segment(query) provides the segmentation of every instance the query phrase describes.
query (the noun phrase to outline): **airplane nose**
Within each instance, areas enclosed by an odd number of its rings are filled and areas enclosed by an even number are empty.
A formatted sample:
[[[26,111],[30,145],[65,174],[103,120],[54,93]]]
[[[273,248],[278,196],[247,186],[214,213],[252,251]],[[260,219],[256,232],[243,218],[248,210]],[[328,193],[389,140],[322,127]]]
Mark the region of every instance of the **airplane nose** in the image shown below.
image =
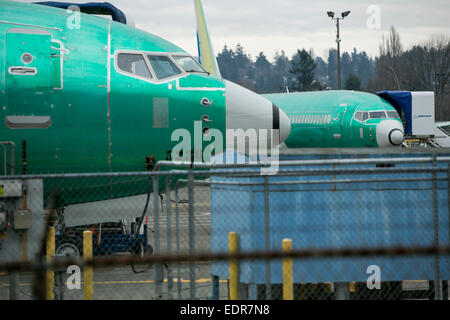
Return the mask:
[[[384,120],[378,124],[376,130],[377,142],[379,147],[393,147],[400,146],[404,139],[404,134],[403,125],[399,121],[393,120]]]
[[[284,142],[286,140],[290,133],[291,128],[290,123],[288,116],[275,105],[273,103],[273,108],[274,118],[276,117],[275,114],[278,114],[279,121],[280,125],[279,124],[280,136],[280,143]]]
[[[403,132],[399,129],[392,129],[390,133],[389,134],[389,140],[392,145],[397,146],[398,146],[403,142],[404,136]]]
[[[225,80],[226,98],[226,129],[241,129],[245,131],[249,129],[256,129],[254,130],[265,129],[269,130],[272,129],[279,129],[279,141],[276,141],[277,145],[283,143],[290,133],[290,121],[286,114],[271,102],[265,98],[247,89],[232,82]]]

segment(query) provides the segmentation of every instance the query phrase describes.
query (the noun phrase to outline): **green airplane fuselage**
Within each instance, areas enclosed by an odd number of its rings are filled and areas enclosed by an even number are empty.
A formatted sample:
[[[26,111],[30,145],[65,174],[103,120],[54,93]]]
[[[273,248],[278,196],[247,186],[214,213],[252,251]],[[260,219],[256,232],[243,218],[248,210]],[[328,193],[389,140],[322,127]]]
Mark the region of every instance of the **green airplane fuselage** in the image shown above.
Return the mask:
[[[121,70],[117,60],[118,54],[133,54],[140,59],[155,53],[165,57],[170,54],[183,56],[187,54],[184,50],[158,37],[131,27],[102,18],[81,14],[79,29],[69,29],[67,24],[71,14],[63,10],[44,6],[2,1],[0,13],[0,46],[1,50],[0,61],[0,117],[6,125],[0,125],[0,141],[14,141],[18,147],[24,139],[27,143],[28,163],[28,173],[63,172],[81,172],[134,171],[145,170],[145,156],[153,156],[158,160],[165,160],[176,141],[169,143],[174,128],[185,128],[193,132],[195,120],[200,121],[205,114],[214,121],[208,126],[224,131],[225,127],[225,85],[219,78],[199,73],[184,73],[182,77],[152,78]],[[205,108],[199,103],[205,97],[214,102],[214,108]],[[32,61],[26,64],[22,58],[25,53],[31,56]],[[16,168],[20,167],[21,160],[19,155],[16,159]],[[19,74],[34,71],[37,74]]]
[[[206,115],[211,121],[203,125],[224,132],[226,124],[225,82],[205,72],[190,72],[174,65],[173,57],[191,57],[182,49],[159,37],[129,26],[95,16],[81,14],[78,26],[71,21],[75,12],[45,6],[0,0],[0,141],[15,142],[15,174],[22,173],[22,141],[26,142],[26,174],[93,172],[146,171],[146,157],[153,157],[156,161],[172,159],[171,150],[180,141],[171,141],[171,133],[178,128],[184,128],[192,134],[192,146],[194,146],[194,121],[200,121]],[[44,186],[47,196],[52,188],[62,189],[63,203],[85,202],[145,193],[147,189],[147,178],[96,179],[80,181],[45,181]],[[213,107],[200,104],[204,98],[213,103]],[[201,148],[210,143],[201,141]],[[164,189],[164,180],[159,186]]]
[[[376,95],[364,92],[342,90],[320,91],[292,93],[268,94],[263,96],[271,101],[287,114],[291,122],[291,131],[285,143],[288,148],[311,148],[368,147],[384,147],[391,146],[379,137],[377,138],[377,127],[384,121],[388,121],[391,126],[402,129],[401,119],[392,105]]]

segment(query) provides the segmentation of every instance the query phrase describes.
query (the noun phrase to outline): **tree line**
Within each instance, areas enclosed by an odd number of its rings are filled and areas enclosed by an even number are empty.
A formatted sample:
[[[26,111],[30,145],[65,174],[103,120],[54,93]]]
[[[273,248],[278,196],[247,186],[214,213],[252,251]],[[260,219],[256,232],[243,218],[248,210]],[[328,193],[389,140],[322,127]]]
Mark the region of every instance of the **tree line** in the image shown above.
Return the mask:
[[[434,91],[436,99],[436,120],[450,120],[450,92],[449,88],[450,66],[450,37],[442,35],[431,37],[426,43],[415,45],[410,49],[405,50],[401,42],[400,36],[393,26],[388,37],[383,37],[379,47],[379,56],[373,58],[367,55],[366,51],[358,52],[356,48],[351,52],[344,52],[341,56],[341,76],[343,89],[365,91],[374,93],[383,90]],[[216,58],[223,77],[258,93],[270,93],[337,89],[337,49],[330,49],[326,61],[320,57],[315,56],[313,50],[299,49],[292,57],[288,57],[284,51],[277,52],[271,62],[262,51],[254,60],[239,43],[233,50],[225,46]]]

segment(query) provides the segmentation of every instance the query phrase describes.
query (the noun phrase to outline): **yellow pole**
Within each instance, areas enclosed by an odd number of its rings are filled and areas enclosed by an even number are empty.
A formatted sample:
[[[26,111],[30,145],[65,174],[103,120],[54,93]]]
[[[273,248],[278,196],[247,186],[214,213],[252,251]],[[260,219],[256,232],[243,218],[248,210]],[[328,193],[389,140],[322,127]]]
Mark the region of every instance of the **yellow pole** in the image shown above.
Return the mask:
[[[50,263],[52,259],[52,258],[55,254],[55,228],[53,227],[49,227],[46,244],[46,259],[48,263]],[[46,300],[54,300],[54,273],[53,271],[47,269],[46,276]]]
[[[84,272],[83,276],[84,280],[84,300],[93,300],[93,266],[84,266]],[[92,243],[92,231],[83,231],[83,258],[85,261],[91,259],[93,254]]]
[[[238,300],[239,298],[238,292],[239,276],[239,267],[238,260],[232,259],[229,264],[229,282],[230,300]],[[228,237],[229,243],[229,254],[237,253],[239,249],[238,238],[238,234],[235,232],[230,232]]]
[[[283,284],[283,300],[293,300],[293,263],[292,258],[282,258]],[[292,250],[292,239],[282,239],[282,252],[288,252]]]

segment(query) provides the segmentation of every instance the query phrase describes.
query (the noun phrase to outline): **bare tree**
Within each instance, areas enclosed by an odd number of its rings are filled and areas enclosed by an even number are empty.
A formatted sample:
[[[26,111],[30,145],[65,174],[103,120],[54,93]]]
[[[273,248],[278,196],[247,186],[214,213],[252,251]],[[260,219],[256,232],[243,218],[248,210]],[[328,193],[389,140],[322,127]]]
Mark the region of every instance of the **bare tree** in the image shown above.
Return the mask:
[[[403,59],[408,68],[406,70],[407,90],[421,90],[434,91],[436,100],[436,119],[441,120],[446,120],[450,119],[450,94],[449,89],[450,67],[450,37],[443,35],[435,35],[429,40],[421,45],[417,45],[404,53]]]
[[[403,84],[404,83],[403,74],[404,67],[402,63],[403,46],[402,46],[399,33],[396,31],[394,26],[391,26],[390,32],[388,37],[383,36],[382,41],[379,48],[380,54],[377,65],[377,76],[378,74],[376,86],[383,89],[391,89],[402,90]]]

